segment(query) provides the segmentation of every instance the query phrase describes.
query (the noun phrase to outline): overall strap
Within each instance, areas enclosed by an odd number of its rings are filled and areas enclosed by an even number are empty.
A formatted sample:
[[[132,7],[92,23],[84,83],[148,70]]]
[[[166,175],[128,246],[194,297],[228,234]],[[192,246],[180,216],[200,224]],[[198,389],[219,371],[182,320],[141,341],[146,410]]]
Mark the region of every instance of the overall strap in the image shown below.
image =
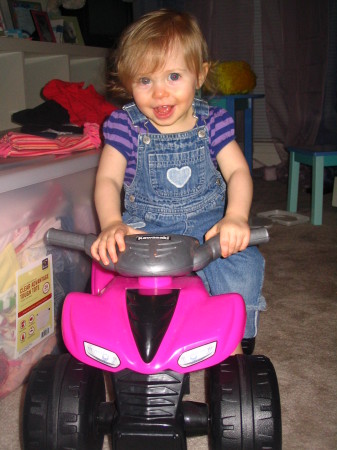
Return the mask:
[[[124,105],[122,109],[128,114],[133,124],[134,125],[138,125],[147,121],[148,120],[144,114],[140,111],[134,102]]]
[[[195,115],[204,119],[208,117],[209,115],[209,106],[207,102],[199,98],[195,97],[193,102],[193,106]]]

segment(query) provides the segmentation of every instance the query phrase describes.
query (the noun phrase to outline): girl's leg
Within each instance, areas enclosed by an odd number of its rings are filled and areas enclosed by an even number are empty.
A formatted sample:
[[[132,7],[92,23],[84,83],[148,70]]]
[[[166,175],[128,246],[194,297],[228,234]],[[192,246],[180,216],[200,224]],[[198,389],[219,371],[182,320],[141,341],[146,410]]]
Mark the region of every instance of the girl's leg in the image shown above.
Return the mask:
[[[225,293],[239,293],[245,301],[247,314],[247,321],[244,338],[252,338],[256,336],[257,332],[260,311],[265,310],[266,306],[265,300],[261,294],[264,276],[264,268],[265,266],[264,259],[259,251],[256,247],[248,247],[247,249],[225,259],[219,259],[213,262],[207,267],[198,273],[201,277],[206,287],[212,295],[217,295]]]

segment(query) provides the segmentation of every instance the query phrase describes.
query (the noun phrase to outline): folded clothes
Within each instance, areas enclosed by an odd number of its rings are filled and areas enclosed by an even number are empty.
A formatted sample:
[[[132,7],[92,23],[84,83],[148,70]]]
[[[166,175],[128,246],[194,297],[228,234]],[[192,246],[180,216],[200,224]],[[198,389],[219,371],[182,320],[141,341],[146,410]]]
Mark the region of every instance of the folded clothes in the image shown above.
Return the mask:
[[[83,134],[83,126],[79,126],[70,124],[70,117],[68,111],[60,104],[53,100],[48,100],[34,108],[25,109],[12,114],[11,118],[13,122],[22,125],[20,132],[23,133],[30,134],[47,138],[54,139],[63,134]]]
[[[6,158],[10,156],[15,157],[39,156],[49,154],[53,154],[62,155],[80,151],[95,149],[99,149],[101,145],[101,141],[99,129],[99,125],[95,123],[84,123],[84,134],[82,135],[61,136],[55,139],[49,139],[42,137],[22,133],[10,132],[0,139],[0,157]]]
[[[81,126],[86,122],[96,123],[101,125],[104,121],[117,107],[106,101],[105,98],[96,91],[93,85],[83,88],[85,82],[69,82],[53,79],[44,86],[42,93],[46,99],[55,101],[61,105],[68,111],[70,118],[70,123]]]
[[[75,125],[60,125],[56,124],[56,125],[46,127],[42,125],[25,125],[21,127],[21,133],[30,134],[47,138],[54,139],[60,136],[64,135],[79,134],[83,134],[83,128]]]
[[[70,121],[70,117],[68,111],[60,104],[53,100],[48,100],[43,103],[39,105],[34,108],[30,108],[13,113],[11,117],[12,122],[22,125],[26,126],[33,125],[38,125],[46,128],[58,125],[68,124]]]

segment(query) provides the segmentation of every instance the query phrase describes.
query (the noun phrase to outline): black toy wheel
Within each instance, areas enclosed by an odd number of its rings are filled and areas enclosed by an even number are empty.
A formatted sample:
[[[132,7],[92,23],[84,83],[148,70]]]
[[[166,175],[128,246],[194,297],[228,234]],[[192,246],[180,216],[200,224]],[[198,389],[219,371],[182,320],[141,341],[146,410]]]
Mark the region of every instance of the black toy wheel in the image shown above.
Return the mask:
[[[275,450],[280,450],[282,445],[280,400],[277,380],[274,368],[269,359],[263,356],[236,355],[230,357],[222,363],[210,369],[210,388],[211,438],[212,450],[254,450],[270,449]]]
[[[25,450],[58,450],[62,449],[73,450],[77,449],[84,450],[102,450],[104,435],[98,432],[96,418],[99,404],[105,401],[105,389],[103,373],[96,369],[85,365],[68,354],[45,356],[32,371],[28,383],[23,412],[23,441]]]
[[[250,355],[253,354],[255,346],[255,337],[251,338],[246,338],[242,339],[241,344],[243,353],[246,355]]]

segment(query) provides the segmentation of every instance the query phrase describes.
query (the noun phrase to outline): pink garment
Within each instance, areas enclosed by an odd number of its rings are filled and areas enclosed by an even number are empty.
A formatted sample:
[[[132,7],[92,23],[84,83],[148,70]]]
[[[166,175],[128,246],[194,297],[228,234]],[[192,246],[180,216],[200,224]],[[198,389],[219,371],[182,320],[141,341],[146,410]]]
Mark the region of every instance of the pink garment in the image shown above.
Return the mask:
[[[100,148],[101,144],[101,140],[99,130],[99,125],[95,123],[85,123],[83,135],[61,136],[55,139],[50,139],[29,134],[14,132],[10,132],[3,137],[0,141],[0,157],[5,158],[10,157],[8,156],[16,157],[39,156],[49,154],[55,154],[62,155],[74,152],[96,149]]]

